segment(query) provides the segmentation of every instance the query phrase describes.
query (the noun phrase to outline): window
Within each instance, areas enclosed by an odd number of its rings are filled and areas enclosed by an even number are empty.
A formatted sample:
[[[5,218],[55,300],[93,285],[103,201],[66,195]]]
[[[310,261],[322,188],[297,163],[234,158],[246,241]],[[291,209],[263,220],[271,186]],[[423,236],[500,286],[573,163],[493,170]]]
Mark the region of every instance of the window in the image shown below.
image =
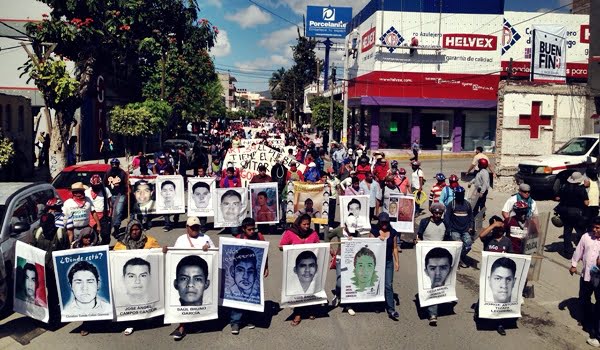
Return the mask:
[[[34,214],[34,218],[37,220],[44,213],[46,208],[46,204],[48,200],[55,197],[54,191],[50,189],[47,190],[39,191],[31,195],[31,199],[33,203]]]
[[[11,225],[19,222],[23,223],[32,224],[34,221],[31,208],[31,202],[29,202],[28,198],[22,198],[18,203],[13,211],[11,221]]]
[[[6,113],[6,131],[10,132],[11,130],[12,132],[12,110],[11,105],[6,105],[6,109],[5,107]]]
[[[24,106],[19,106],[18,111],[18,132],[24,132],[25,130],[25,119]]]

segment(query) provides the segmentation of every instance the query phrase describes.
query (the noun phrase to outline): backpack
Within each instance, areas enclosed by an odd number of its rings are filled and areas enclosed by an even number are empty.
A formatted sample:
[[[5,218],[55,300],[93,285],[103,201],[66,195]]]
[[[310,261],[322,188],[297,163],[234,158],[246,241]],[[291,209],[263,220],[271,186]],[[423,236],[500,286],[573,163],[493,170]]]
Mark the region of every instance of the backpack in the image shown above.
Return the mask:
[[[34,237],[35,241],[38,242],[43,233],[43,231],[41,227],[38,227],[35,232]],[[64,236],[64,228],[57,228],[56,236],[55,236],[58,240],[62,240],[62,239]]]

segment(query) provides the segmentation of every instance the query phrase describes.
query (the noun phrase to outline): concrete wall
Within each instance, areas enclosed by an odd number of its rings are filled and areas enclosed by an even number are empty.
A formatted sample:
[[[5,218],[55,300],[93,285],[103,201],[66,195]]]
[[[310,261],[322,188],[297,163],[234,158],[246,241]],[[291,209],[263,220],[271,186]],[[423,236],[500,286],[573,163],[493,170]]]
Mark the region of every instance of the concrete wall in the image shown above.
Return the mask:
[[[9,95],[0,93],[0,126],[5,136],[9,137],[15,144],[15,149],[18,160],[17,164],[20,166],[21,175],[26,176],[32,175],[33,170],[34,153],[33,146],[34,137],[33,126],[33,120],[31,104],[31,100],[26,97]]]

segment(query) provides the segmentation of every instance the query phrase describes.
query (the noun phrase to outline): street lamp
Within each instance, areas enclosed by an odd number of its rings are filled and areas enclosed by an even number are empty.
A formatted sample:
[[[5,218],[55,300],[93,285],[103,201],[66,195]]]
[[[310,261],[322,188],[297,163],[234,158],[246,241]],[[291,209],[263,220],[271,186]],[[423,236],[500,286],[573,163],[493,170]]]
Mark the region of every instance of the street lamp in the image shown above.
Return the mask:
[[[343,91],[344,104],[343,113],[343,124],[341,141],[347,148],[348,120],[348,90],[349,70],[348,72],[349,58],[350,54],[352,54],[354,59],[356,57],[358,42],[359,32],[355,27],[345,40],[345,51],[344,68]]]

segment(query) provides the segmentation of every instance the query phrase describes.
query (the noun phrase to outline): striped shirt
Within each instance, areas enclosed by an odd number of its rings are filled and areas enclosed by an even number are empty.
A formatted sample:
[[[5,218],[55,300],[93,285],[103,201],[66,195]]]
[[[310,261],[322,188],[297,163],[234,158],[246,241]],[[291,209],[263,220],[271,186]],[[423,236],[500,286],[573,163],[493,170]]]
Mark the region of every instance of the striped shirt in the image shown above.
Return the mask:
[[[443,190],[446,186],[446,182],[439,184],[435,184],[432,188],[430,192],[429,199],[432,203],[436,203],[439,202],[440,196]]]
[[[57,228],[61,228],[70,229],[74,228],[73,219],[70,217],[66,219],[66,224],[65,221],[65,217],[63,213],[57,212],[58,213],[54,213],[55,217],[55,225]]]

